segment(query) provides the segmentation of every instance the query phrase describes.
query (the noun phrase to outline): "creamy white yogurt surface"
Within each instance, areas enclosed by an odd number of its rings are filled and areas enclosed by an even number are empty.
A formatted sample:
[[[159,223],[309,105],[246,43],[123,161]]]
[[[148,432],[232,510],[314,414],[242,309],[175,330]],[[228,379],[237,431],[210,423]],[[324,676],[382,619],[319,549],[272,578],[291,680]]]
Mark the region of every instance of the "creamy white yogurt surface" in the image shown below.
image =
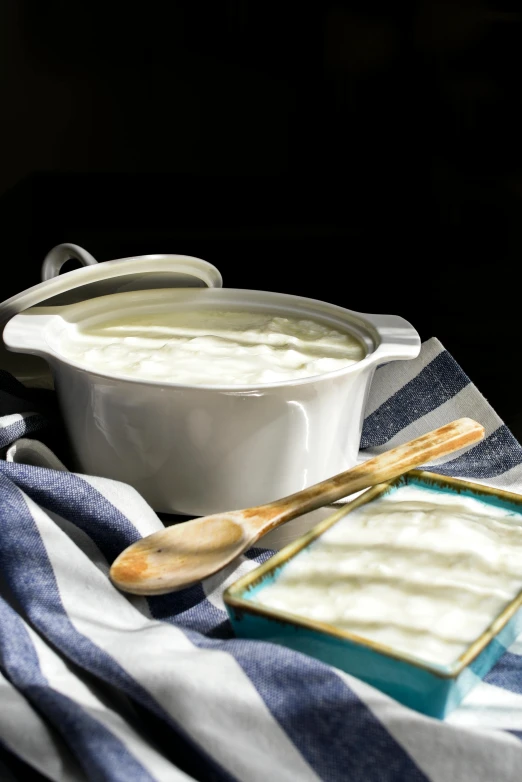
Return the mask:
[[[62,355],[101,372],[116,372],[122,375],[151,380],[164,380],[185,384],[212,385],[245,385],[269,383],[312,376],[340,369],[364,358],[365,348],[353,335],[309,319],[288,318],[262,312],[174,309],[168,312],[133,315],[100,321],[93,325],[70,325],[62,334],[58,350]]]
[[[522,589],[522,516],[470,497],[407,485],[351,512],[285,565],[274,581],[253,595],[251,599],[263,605],[324,622],[425,660],[441,664],[453,663]]]

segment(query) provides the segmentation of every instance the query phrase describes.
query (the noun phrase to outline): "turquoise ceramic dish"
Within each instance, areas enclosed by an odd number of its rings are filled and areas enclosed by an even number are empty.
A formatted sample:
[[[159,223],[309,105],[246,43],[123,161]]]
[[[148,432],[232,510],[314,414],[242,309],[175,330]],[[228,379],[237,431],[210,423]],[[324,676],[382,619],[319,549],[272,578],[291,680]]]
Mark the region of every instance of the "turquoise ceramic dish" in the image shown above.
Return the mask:
[[[280,551],[255,570],[238,580],[225,591],[224,600],[234,631],[238,637],[263,640],[280,644],[315,657],[376,687],[407,706],[434,717],[442,718],[455,708],[475,684],[486,675],[500,657],[522,631],[522,592],[501,612],[481,636],[452,665],[439,665],[422,660],[324,623],[263,606],[251,600],[256,592],[274,580],[283,566],[299,552],[314,541],[341,518],[356,508],[402,485],[413,484],[444,492],[469,494],[486,503],[506,508],[519,516],[522,525],[522,496],[472,483],[427,472],[413,471],[400,478],[367,491],[321,522],[309,532]]]

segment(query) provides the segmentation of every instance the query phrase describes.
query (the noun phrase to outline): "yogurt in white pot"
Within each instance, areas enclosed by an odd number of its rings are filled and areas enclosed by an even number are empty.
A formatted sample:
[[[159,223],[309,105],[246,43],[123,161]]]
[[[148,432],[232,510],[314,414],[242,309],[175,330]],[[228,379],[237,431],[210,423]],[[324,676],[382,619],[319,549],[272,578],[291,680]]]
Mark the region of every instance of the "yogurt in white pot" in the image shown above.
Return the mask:
[[[63,333],[59,346],[60,354],[97,371],[113,372],[136,379],[165,381],[193,385],[256,385],[305,378],[344,368],[361,360],[367,354],[363,343],[350,333],[310,319],[290,318],[263,312],[199,309],[195,310],[172,309],[165,311],[111,318],[82,327],[77,324]]]

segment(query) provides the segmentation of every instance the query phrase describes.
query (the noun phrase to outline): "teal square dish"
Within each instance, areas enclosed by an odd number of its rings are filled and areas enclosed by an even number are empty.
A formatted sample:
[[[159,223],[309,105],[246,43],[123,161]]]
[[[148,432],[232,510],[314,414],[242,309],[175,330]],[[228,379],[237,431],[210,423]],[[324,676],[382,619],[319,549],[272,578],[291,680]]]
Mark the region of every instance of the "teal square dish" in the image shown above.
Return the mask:
[[[522,631],[522,591],[500,612],[482,634],[451,664],[437,664],[394,649],[376,641],[364,638],[329,624],[256,603],[253,599],[257,592],[276,580],[283,567],[300,552],[315,541],[342,518],[356,509],[402,486],[414,485],[442,492],[474,497],[483,503],[502,508],[519,517],[522,526],[522,496],[509,492],[429,472],[414,470],[389,483],[384,483],[365,492],[322,521],[306,534],[289,544],[256,569],[235,582],[224,592],[224,602],[236,636],[276,643],[309,655],[359,678],[409,707],[433,717],[443,718],[460,704],[463,698],[489,671],[504,652]]]

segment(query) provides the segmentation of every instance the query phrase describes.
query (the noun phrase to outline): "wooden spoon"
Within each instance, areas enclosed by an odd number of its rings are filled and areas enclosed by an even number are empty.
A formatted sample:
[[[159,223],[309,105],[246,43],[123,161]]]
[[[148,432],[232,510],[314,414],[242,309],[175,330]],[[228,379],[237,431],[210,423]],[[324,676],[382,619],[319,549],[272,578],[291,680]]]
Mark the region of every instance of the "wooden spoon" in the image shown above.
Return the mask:
[[[484,427],[470,418],[461,418],[412,440],[333,477],[279,500],[252,508],[219,513],[186,521],[147,536],[125,549],[112,564],[110,575],[112,582],[121,590],[135,594],[150,595],[164,594],[187,587],[218,572],[268,532],[294,518],[364,489],[394,478],[430,460],[450,453],[480,441],[484,435]]]

